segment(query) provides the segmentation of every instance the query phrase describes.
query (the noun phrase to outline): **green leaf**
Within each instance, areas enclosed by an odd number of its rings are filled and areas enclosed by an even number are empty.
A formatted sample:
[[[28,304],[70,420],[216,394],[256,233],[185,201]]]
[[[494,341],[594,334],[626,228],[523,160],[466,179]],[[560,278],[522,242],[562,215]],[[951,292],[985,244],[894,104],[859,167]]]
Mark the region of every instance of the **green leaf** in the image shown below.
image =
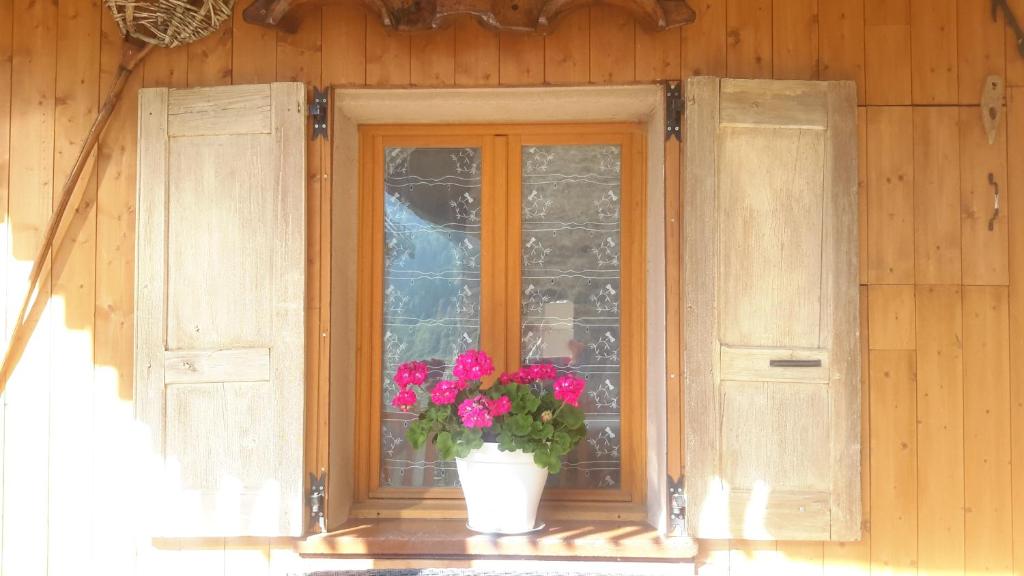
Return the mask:
[[[437,434],[435,442],[439,457],[443,460],[449,460],[455,457],[456,450],[456,446],[450,433],[446,431],[442,431]]]
[[[425,422],[421,420],[417,420],[412,422],[406,432],[406,437],[412,447],[417,450],[423,447],[426,441],[429,429]]]

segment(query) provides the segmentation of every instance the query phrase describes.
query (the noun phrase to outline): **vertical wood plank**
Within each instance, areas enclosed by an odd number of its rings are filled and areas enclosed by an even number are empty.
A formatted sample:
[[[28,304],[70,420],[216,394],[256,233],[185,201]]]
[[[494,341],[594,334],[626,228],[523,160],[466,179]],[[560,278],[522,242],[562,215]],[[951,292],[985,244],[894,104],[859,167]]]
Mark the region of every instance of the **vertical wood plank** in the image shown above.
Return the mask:
[[[53,327],[52,358],[56,360],[51,366],[49,467],[50,471],[48,569],[53,574],[92,570],[92,538],[83,538],[81,527],[96,514],[93,466],[95,446],[93,410],[82,409],[93,405],[93,345],[95,282],[95,233],[96,174],[93,163],[83,174],[78,185],[79,205],[68,215],[66,231],[55,239],[52,261]],[[69,0],[58,4],[55,109],[54,181],[62,183],[71,169],[99,107],[101,4],[94,0]]]
[[[322,78],[325,85],[338,86],[360,86],[366,83],[366,13],[362,7],[352,4],[336,4],[323,7],[323,37]]]
[[[796,576],[822,576],[824,568],[823,542],[784,541],[777,544],[778,560],[786,573]]]
[[[503,85],[530,85],[542,83],[545,77],[544,48],[544,37],[515,33],[504,32],[499,34],[499,83]]]
[[[871,350],[914,350],[916,345],[915,330],[915,300],[914,287],[907,285],[874,285],[869,287],[869,345]]]
[[[1006,188],[1006,170],[1007,166],[1005,113],[999,124],[995,144],[989,145],[976,108],[960,108],[960,186],[961,196],[963,283],[973,285],[1005,285],[1009,282],[1008,261],[1008,224],[1012,207]],[[989,230],[988,226],[995,211],[995,187],[989,181],[991,173],[1000,193],[1000,213],[993,223],[993,230]]]
[[[959,148],[959,114],[956,108],[944,107],[915,107],[913,114],[914,131],[913,146],[914,151],[915,255],[915,278],[919,284],[959,284],[961,279],[961,242],[959,174],[960,153]]]
[[[867,161],[867,107],[858,107],[857,114],[858,148],[858,220],[859,232],[858,236],[859,248],[859,280],[861,285],[869,283],[869,223]]]
[[[421,34],[414,34],[409,37],[411,50],[410,59],[410,81],[413,86],[449,86],[454,84],[455,78],[455,28],[447,28],[442,30]]]
[[[249,5],[244,2],[236,2],[233,11],[231,50],[232,54],[231,71],[231,84],[242,84],[268,83],[273,81],[276,76],[276,32],[270,29],[246,23],[243,18],[243,11]]]
[[[726,16],[727,0],[700,0],[689,3],[696,13],[696,22],[681,28],[681,40],[682,80],[685,81],[688,77],[702,75],[725,76],[727,72],[727,25]]]
[[[455,83],[459,86],[493,86],[498,84],[499,52],[499,37],[497,32],[483,28],[474,19],[466,18],[461,18],[456,21],[455,28]]]
[[[965,566],[967,573],[1010,573],[1012,566],[1011,471],[1010,467],[1011,449],[1009,366],[1008,290],[1004,287],[965,286],[963,295],[964,373],[970,382],[964,389],[965,487]]]
[[[917,402],[919,553],[918,568],[929,573],[946,572],[961,573],[964,565],[964,512],[963,333],[961,290],[959,286],[918,286],[917,291],[917,357],[918,379]]]
[[[865,47],[864,0],[829,0],[819,2],[819,20],[820,80],[852,80],[857,82],[858,103],[865,103]]]
[[[867,142],[869,253],[869,282],[873,284],[913,284],[914,280],[913,147],[913,121],[911,108],[877,107],[867,110]]]
[[[128,431],[133,430],[133,299],[138,91],[143,82],[142,70],[137,70],[127,83],[123,97],[98,143],[95,270],[96,278],[95,296],[94,379],[96,389],[94,397],[96,452],[93,466],[95,499],[102,504],[104,513],[92,516],[91,531],[94,535],[95,563],[113,576],[128,576],[136,573],[134,511],[131,501],[123,496],[137,490],[132,471],[138,472],[137,459],[125,455],[143,454],[152,457],[149,451],[140,451]],[[101,93],[109,87],[120,61],[121,41],[120,30],[105,9],[102,22],[101,67]]]
[[[590,81],[590,9],[579,9],[565,14],[555,23],[553,31],[544,38],[544,75],[546,84],[584,84]]]
[[[911,85],[911,40],[909,0],[865,0],[865,97],[868,105],[889,105],[910,104],[912,99]]]
[[[1013,529],[1013,554],[1015,566],[1021,566],[1024,561],[1024,529],[1020,528],[1024,525],[1024,476],[1019,469],[1024,461],[1024,365],[1019,358],[1024,358],[1024,226],[1016,223],[1009,229],[1010,261],[1009,316],[1011,396],[1010,400],[1012,431],[1012,461],[1018,469],[1012,472]],[[1011,88],[1007,94],[1008,148],[1014,151],[1024,150],[1024,88]],[[1019,197],[1024,187],[1024,163],[1014,162],[1009,164],[1008,187],[1012,197]]]
[[[868,575],[871,571],[871,458],[870,429],[871,415],[870,392],[870,368],[868,306],[868,286],[860,286],[860,304],[861,388],[861,453],[862,527],[861,540],[857,542],[825,542],[823,548],[823,573],[828,576],[841,576]]]
[[[774,0],[772,8],[772,46],[773,78],[784,79],[816,80],[819,76],[819,38],[818,34],[819,20],[819,0]]]
[[[911,351],[871,351],[870,360],[871,460],[871,515],[872,523],[871,554],[872,574],[900,574],[916,569],[918,536],[917,505],[916,376],[915,352]]]
[[[683,445],[684,416],[682,398],[683,393],[682,360],[683,343],[682,338],[682,266],[682,226],[681,143],[671,138],[665,142],[665,251],[666,273],[665,309],[666,323],[666,353],[667,389],[666,398],[668,453],[667,462],[668,474],[675,478],[683,474]]]
[[[188,87],[218,86],[232,83],[233,37],[233,19],[227,19],[218,29],[206,37],[187,45],[188,60],[187,77]]]
[[[1006,85],[1015,87],[1020,86],[1024,86],[1024,58],[1019,49],[1016,36],[1010,32],[1005,32],[1006,74]],[[1006,0],[1014,14],[1021,18],[1019,15],[1024,14],[1024,0]]]
[[[11,50],[11,143],[10,162],[7,232],[10,239],[7,274],[6,310],[9,318],[16,314],[27,285],[27,277],[51,209],[54,155],[57,5],[53,3],[14,0],[12,12],[13,31]],[[3,392],[6,408],[4,504],[4,553],[0,570],[3,574],[44,574],[48,571],[47,545],[49,525],[49,407],[51,319],[47,304],[50,296],[48,273],[44,270],[39,283],[38,295],[26,321],[35,328]],[[9,441],[14,437],[27,439],[23,442]]]
[[[957,35],[958,77],[959,82],[958,95],[960,104],[978,104],[986,76],[993,75],[1005,76],[1006,68],[1005,20],[1001,12],[995,22],[991,17],[991,0],[957,0]]]
[[[648,31],[638,23],[635,28],[636,42],[636,68],[635,72],[636,80],[640,82],[649,82],[665,80],[678,80],[681,76],[681,54],[680,47],[681,36],[679,28],[657,32]]]
[[[596,5],[590,9],[590,81],[596,83],[627,83],[635,80],[635,25],[633,17],[622,9],[612,6]]]
[[[187,86],[188,52],[188,45],[181,45],[174,48],[153,50],[143,63],[143,81],[145,87],[158,87],[183,88]]]
[[[911,0],[912,78],[912,96],[914,104],[957,104],[957,92],[958,88],[956,43],[957,27],[956,0]]]
[[[738,78],[772,78],[772,0],[728,0],[726,12],[727,24],[727,72],[729,77]]]

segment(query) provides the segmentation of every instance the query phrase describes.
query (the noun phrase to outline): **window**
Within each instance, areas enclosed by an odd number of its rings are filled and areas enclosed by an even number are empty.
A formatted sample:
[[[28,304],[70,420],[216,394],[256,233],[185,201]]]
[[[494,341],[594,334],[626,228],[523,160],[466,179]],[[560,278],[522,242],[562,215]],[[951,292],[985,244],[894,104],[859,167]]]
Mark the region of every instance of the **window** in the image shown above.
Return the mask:
[[[430,447],[414,452],[403,437],[411,416],[389,406],[395,389],[390,378],[399,363],[412,359],[428,359],[432,382],[450,375],[450,359],[467,348],[482,348],[493,356],[498,372],[514,370],[524,363],[550,362],[585,376],[589,385],[581,405],[587,414],[588,436],[566,460],[563,472],[550,478],[546,498],[553,501],[643,503],[645,482],[644,327],[645,306],[644,189],[644,134],[641,126],[626,124],[512,126],[363,126],[360,130],[360,222],[371,223],[360,228],[358,358],[356,396],[357,499],[364,503],[460,499],[454,462],[439,462]]]

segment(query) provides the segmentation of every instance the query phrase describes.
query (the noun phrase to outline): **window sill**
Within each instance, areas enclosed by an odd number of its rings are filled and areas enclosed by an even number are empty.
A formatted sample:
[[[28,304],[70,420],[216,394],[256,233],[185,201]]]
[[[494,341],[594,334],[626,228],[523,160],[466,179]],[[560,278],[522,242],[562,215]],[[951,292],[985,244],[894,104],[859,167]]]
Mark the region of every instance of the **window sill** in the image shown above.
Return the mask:
[[[408,557],[423,558],[483,556],[545,558],[659,560],[682,560],[694,557],[697,551],[696,542],[687,537],[664,537],[646,523],[597,521],[553,521],[545,528],[532,534],[509,536],[479,534],[468,529],[463,520],[392,519],[355,519],[335,531],[308,538],[297,545],[299,553],[304,556],[337,557]]]

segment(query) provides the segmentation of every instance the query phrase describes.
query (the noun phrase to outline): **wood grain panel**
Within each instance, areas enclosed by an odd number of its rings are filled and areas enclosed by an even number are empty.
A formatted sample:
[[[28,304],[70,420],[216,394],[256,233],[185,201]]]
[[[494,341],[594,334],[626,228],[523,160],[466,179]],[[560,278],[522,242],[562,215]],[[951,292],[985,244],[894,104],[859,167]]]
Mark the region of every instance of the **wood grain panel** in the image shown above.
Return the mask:
[[[447,28],[446,29],[427,34],[414,34],[409,36],[411,52],[410,57],[410,83],[415,86],[449,86],[454,84],[455,78],[455,28]]]
[[[214,86],[232,83],[233,37],[233,19],[228,19],[211,34],[187,46],[188,59],[187,78],[188,87]]]
[[[899,574],[916,569],[918,544],[917,490],[918,474],[917,466],[916,401],[916,361],[914,351],[877,351],[870,352],[871,474],[871,555],[872,573]]]
[[[867,161],[867,107],[859,107],[857,112],[858,168],[858,204],[859,282],[863,285],[869,282],[869,223]]]
[[[1011,443],[1009,365],[1008,292],[1005,287],[972,287],[963,287],[964,374],[969,379],[964,388],[965,487],[965,568],[968,573],[1009,573],[1012,567],[1011,467]]]
[[[919,551],[919,567],[923,572],[962,572],[964,564],[964,444],[963,322],[961,290],[959,286],[919,286],[916,291],[917,366],[918,374],[917,403]]]
[[[910,0],[865,0],[865,59],[866,103],[870,105],[894,105],[911,103],[911,51]]]
[[[95,272],[94,268],[96,181],[93,165],[79,182],[80,205],[70,217],[64,233],[58,236],[52,260],[52,290],[54,301],[52,356],[60,360],[53,363],[50,396],[50,457],[48,569],[51,573],[68,573],[91,566],[92,542],[81,538],[81,527],[98,513],[91,470],[98,447],[84,430],[92,430],[95,425],[94,411],[89,409],[94,403],[92,334],[94,325]],[[69,173],[99,105],[101,4],[88,0],[72,0],[58,4],[58,21],[55,124],[54,179],[62,183]]]
[[[580,9],[566,14],[557,21],[551,34],[544,38],[544,70],[545,82],[553,84],[578,84],[590,82],[590,9]]]
[[[991,2],[987,0],[957,0],[957,34],[958,78],[959,82],[958,95],[960,104],[977,104],[980,100],[980,96],[986,77],[990,75],[1005,76],[1006,66],[1005,22],[1003,16],[999,15],[997,21],[993,21],[991,15]]]
[[[274,31],[264,27],[251,25],[244,21],[242,13],[247,6],[244,2],[235,2],[232,23],[231,55],[230,71],[232,84],[251,84],[272,82],[276,76],[276,35]]]
[[[337,5],[325,6],[323,10],[323,65],[322,74],[324,84],[345,86],[366,84],[366,22],[365,11],[362,7],[352,4]]]
[[[865,45],[864,0],[830,0],[819,3],[819,46],[820,80],[853,80],[857,82],[858,102],[865,103]]]
[[[819,76],[819,0],[774,0],[772,7],[772,46],[773,78],[780,79],[816,80]]]
[[[1016,225],[1009,229],[1010,258],[1009,321],[1010,353],[1010,394],[1012,446],[1011,461],[1018,466],[1024,461],[1024,384],[1024,363],[1017,359],[1024,357],[1024,226]],[[1010,150],[1024,150],[1024,88],[1010,88],[1007,99],[1008,113],[1008,146]],[[1013,526],[1024,526],[1024,475],[1018,470],[1012,472]],[[1024,163],[1014,162],[1009,164],[1008,181],[1010,192],[1013,197],[1024,197]],[[1013,528],[1013,549],[1015,558],[1024,557],[1024,530]]]
[[[455,23],[455,83],[459,86],[492,86],[498,84],[499,44],[499,37],[497,33],[483,28],[474,19],[462,18]]]
[[[691,76],[709,75],[718,76],[727,76],[727,22],[726,18],[727,0],[702,0],[690,3],[697,15],[694,23],[684,27],[681,31],[682,69],[682,81]]]
[[[520,85],[541,84],[545,76],[544,51],[544,37],[504,32],[499,35],[499,82],[503,85]]]
[[[962,256],[963,283],[971,285],[1005,285],[1009,282],[1008,261],[1008,223],[1012,206],[1006,191],[1006,170],[1007,166],[1005,113],[999,125],[995,144],[989,145],[976,108],[960,108],[960,172]],[[995,210],[995,193],[998,186],[1000,193],[999,216],[992,220]],[[989,182],[989,173],[994,180],[995,186]],[[988,228],[990,221],[993,226],[992,231]]]
[[[869,230],[868,262],[870,283],[895,284],[914,284],[914,226],[913,114],[910,108],[877,107],[867,109],[867,150]]]
[[[914,350],[916,345],[915,332],[915,295],[913,286],[903,285],[874,285],[869,287],[869,341],[871,350]]]
[[[914,204],[915,278],[919,284],[959,284],[961,277],[961,237],[959,184],[960,180],[959,113],[955,107],[916,107],[913,112],[914,134]]]
[[[410,71],[411,61],[411,42],[409,34],[396,32],[383,26],[378,17],[366,13],[366,84],[371,86],[408,85],[411,81]]]
[[[727,24],[727,75],[733,78],[772,78],[772,0],[728,0],[726,12]]]
[[[956,47],[957,27],[957,0],[911,0],[911,9],[912,68],[911,72],[913,104],[957,104],[958,66]]]
[[[676,29],[654,32],[646,30],[644,26],[637,24],[635,32],[636,38],[636,69],[635,73],[637,82],[648,82],[666,80],[678,80],[681,76],[681,67],[680,30]]]
[[[590,9],[590,33],[592,39],[590,43],[590,81],[596,83],[627,83],[635,80],[635,24],[632,16],[618,7],[597,5]]]
[[[171,49],[155,50],[148,56],[143,65],[144,87],[162,87],[183,88],[187,86],[188,53],[188,46],[181,45]]]

